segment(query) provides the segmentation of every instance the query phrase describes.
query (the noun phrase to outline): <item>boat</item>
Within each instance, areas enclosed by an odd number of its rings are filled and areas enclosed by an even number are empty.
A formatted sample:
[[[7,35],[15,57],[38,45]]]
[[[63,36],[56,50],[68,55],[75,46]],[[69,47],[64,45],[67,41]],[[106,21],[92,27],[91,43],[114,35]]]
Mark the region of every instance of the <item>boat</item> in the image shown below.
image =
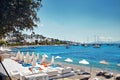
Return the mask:
[[[70,47],[70,45],[68,43],[66,46],[66,49],[69,49]]]
[[[73,44],[73,46],[79,46],[79,44],[75,43],[77,44]]]
[[[81,45],[81,46],[88,47],[88,44],[84,44],[86,43],[82,44]]]
[[[93,47],[96,48],[100,48],[102,46],[99,44],[94,44]]]

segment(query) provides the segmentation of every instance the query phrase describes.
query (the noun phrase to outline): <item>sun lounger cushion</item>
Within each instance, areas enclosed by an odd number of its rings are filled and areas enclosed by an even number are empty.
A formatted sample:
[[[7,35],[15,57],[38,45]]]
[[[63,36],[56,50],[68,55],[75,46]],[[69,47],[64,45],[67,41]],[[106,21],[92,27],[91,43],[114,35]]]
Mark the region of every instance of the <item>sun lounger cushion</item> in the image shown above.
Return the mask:
[[[109,78],[113,77],[113,73],[108,73],[110,72],[106,73],[103,75],[107,78]]]
[[[63,74],[71,72],[71,67],[66,67],[68,68],[60,68],[56,69],[58,70],[58,73]]]
[[[47,73],[49,77],[54,76],[55,76],[59,73],[58,72],[57,70],[50,70],[52,71],[48,71]]]

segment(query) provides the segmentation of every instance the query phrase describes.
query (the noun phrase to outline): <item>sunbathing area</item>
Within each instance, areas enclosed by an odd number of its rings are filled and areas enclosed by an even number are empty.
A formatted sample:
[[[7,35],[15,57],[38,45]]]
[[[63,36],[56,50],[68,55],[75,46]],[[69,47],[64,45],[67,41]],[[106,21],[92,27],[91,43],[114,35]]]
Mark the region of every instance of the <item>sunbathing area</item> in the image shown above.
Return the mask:
[[[89,67],[85,67],[83,70],[83,66],[79,66],[70,64],[55,62],[55,60],[54,56],[52,56],[51,61],[47,61],[47,56],[45,54],[43,55],[41,60],[40,61],[40,62],[38,61],[39,57],[38,53],[36,56],[33,52],[31,56],[28,52],[25,56],[25,54],[18,51],[16,55],[17,56],[12,56],[8,58],[5,58],[2,62],[4,65],[9,74],[13,80],[120,80],[120,74],[116,72],[111,72],[106,70],[98,69],[95,68],[91,70],[90,69]],[[0,73],[5,74],[3,75],[7,75],[2,66],[0,64]],[[83,61],[84,63],[84,60]]]
[[[0,0],[0,80],[120,80],[120,0]]]
[[[52,57],[51,62],[48,62],[46,59],[45,55],[43,55],[41,62],[37,62],[38,56],[34,55],[34,52],[31,57],[28,52],[25,56],[24,56],[23,52],[22,55],[19,51],[16,56],[17,57],[13,57],[4,59],[3,63],[10,76],[16,79],[25,80],[47,80],[58,79],[60,78],[74,75],[74,72],[73,72],[71,67],[64,67],[64,68],[60,65],[54,64],[54,56]],[[3,68],[2,67],[1,65],[0,68],[0,72],[6,75],[6,74]]]

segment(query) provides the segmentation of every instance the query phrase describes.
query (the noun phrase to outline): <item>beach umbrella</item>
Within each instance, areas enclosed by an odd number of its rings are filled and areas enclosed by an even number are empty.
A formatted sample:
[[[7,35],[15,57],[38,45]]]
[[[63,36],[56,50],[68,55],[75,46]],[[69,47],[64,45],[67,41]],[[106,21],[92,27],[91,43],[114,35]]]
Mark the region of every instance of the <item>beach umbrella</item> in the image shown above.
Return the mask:
[[[84,59],[78,62],[81,64],[89,64],[89,62]]]
[[[56,55],[55,59],[61,59],[63,57],[57,56]]]
[[[68,58],[63,61],[69,62],[73,62],[73,60],[69,58]]]
[[[26,57],[27,63],[31,63],[31,58],[29,52],[27,52]]]
[[[20,59],[20,54],[21,56],[20,51],[18,51],[16,55],[16,57],[19,61]]]
[[[32,54],[31,58],[35,57],[34,56],[34,52],[32,52]]]
[[[107,61],[103,60],[98,63],[105,65],[109,65],[109,63]],[[105,67],[100,67],[104,70]]]
[[[46,61],[46,59],[45,55],[42,55],[42,57],[41,64]]]
[[[23,51],[20,55],[20,61],[23,61],[24,60],[24,56]]]
[[[24,59],[24,53],[23,52],[21,53],[22,57],[22,62]]]
[[[67,58],[63,61],[70,62],[68,63],[73,62],[73,60],[69,58]],[[63,74],[63,69],[62,72]],[[64,80],[64,76],[63,79]]]
[[[86,60],[84,59],[78,62],[81,64],[82,64],[86,65],[91,64]],[[92,66],[90,66],[90,74],[92,71]]]
[[[20,61],[22,61],[22,54],[20,54]]]
[[[51,61],[50,65],[54,64],[54,57],[53,55]]]
[[[100,64],[109,65],[109,63],[107,61],[103,60],[99,62]]]
[[[36,57],[38,61],[39,57],[39,52]]]
[[[43,55],[47,58],[49,57],[45,54]]]
[[[36,60],[37,59],[33,58],[32,65],[33,67],[36,66]]]
[[[24,57],[24,64],[28,64],[27,59],[28,58]]]

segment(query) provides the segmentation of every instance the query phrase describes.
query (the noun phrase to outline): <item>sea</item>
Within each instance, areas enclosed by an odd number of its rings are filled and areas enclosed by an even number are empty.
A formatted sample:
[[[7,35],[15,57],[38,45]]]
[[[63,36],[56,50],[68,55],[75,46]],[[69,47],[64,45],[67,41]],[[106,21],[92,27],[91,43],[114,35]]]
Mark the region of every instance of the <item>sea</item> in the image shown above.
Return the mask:
[[[95,48],[91,45],[86,47],[84,46],[78,45],[80,46],[75,46],[73,45],[66,48],[66,46],[64,45],[60,46],[30,46],[24,47],[14,48],[13,47],[12,52],[17,53],[19,51],[24,53],[25,55],[28,51],[29,52],[31,56],[33,52],[40,55],[40,59],[44,53],[45,54],[48,56],[48,61],[50,61],[52,56],[56,57],[57,56],[63,57],[60,59],[55,59],[55,62],[67,63],[80,66],[82,65],[83,66],[89,66],[93,67],[98,68],[109,70],[113,70],[119,72],[120,72],[120,67],[116,65],[119,64],[120,64],[120,47],[119,47],[116,45],[102,45],[101,47],[97,48]],[[84,59],[90,63],[91,64],[84,65],[86,64],[81,64],[78,62],[82,60]],[[108,62],[109,64],[110,65],[100,64],[100,60],[101,61],[104,60]],[[65,62],[66,57],[67,58],[69,58],[73,60],[73,62]]]

